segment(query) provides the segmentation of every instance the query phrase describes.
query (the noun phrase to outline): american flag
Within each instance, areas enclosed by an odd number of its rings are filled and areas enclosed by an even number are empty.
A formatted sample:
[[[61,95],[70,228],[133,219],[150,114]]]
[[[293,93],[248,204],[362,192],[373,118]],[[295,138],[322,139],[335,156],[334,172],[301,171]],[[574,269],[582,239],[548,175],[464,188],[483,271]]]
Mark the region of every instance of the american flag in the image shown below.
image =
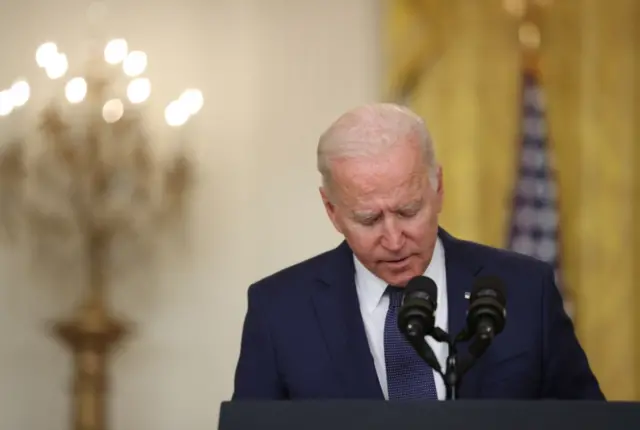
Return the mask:
[[[533,257],[551,264],[555,270],[557,286],[561,287],[560,264],[560,241],[558,195],[552,160],[548,143],[548,130],[544,108],[543,92],[536,76],[530,72],[523,75],[521,136],[518,175],[515,188],[509,238],[509,249]],[[567,295],[563,294],[567,311],[571,315],[571,305]]]

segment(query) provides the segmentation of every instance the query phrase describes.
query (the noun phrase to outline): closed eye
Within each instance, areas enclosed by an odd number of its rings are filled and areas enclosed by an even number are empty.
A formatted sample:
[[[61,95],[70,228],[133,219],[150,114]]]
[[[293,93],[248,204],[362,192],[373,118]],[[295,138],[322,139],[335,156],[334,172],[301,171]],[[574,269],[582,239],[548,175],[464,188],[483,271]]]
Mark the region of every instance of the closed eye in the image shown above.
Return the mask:
[[[421,208],[410,208],[412,209],[407,209],[398,211],[397,213],[400,217],[407,218],[411,218],[415,216],[419,213]]]
[[[371,226],[375,224],[376,222],[380,220],[381,216],[382,215],[378,215],[374,216],[362,218],[357,219],[359,223],[365,226]]]
[[[419,201],[414,203],[409,206],[407,206],[396,211],[396,214],[404,218],[411,218],[417,215],[424,206],[423,201]]]
[[[364,213],[353,213],[353,219],[359,224],[366,226],[372,226],[383,217],[381,212],[375,213],[371,212],[367,213]]]
[[[417,211],[412,211],[410,212],[400,212],[398,215],[404,218],[411,218],[417,215]]]

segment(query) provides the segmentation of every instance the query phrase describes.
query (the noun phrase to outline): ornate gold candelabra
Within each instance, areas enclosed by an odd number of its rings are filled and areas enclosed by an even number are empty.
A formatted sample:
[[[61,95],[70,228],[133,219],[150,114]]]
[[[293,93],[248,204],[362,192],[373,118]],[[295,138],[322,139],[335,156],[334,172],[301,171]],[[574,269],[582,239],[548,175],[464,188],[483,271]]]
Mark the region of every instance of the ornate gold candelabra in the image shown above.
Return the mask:
[[[73,401],[73,425],[76,430],[107,430],[107,363],[110,352],[129,331],[127,323],[114,317],[110,308],[107,295],[114,257],[122,247],[152,239],[175,224],[183,216],[192,177],[192,166],[183,146],[162,158],[153,147],[146,129],[141,107],[150,98],[151,82],[143,76],[148,60],[142,51],[129,51],[126,40],[118,39],[108,43],[102,54],[91,58],[82,74],[69,80],[64,89],[65,103],[54,100],[40,112],[38,127],[5,144],[0,144],[0,225],[4,230],[5,244],[26,246],[33,254],[38,265],[70,263],[80,269],[86,287],[81,304],[71,318],[56,322],[54,331],[72,351],[75,362]],[[181,126],[202,107],[202,94],[196,90],[186,90],[179,99],[169,103],[165,111],[166,122],[171,126]],[[10,123],[13,113],[19,114],[30,97],[31,87],[21,79],[0,94],[0,122]],[[67,57],[52,43],[46,43],[36,50],[37,63],[52,80],[58,80],[68,73]],[[118,84],[123,80],[130,80],[126,86],[126,98],[119,95]]]

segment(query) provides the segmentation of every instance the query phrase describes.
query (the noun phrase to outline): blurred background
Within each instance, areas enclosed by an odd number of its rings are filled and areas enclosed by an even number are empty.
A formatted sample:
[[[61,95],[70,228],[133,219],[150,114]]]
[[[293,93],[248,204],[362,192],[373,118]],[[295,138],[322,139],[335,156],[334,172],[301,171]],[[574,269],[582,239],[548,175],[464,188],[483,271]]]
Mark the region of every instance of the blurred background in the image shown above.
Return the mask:
[[[82,421],[84,430],[103,428],[94,421],[106,387],[108,429],[216,428],[219,402],[230,398],[248,286],[259,278],[338,244],[340,239],[327,220],[319,198],[315,154],[318,135],[341,113],[359,104],[382,100],[406,103],[425,117],[444,169],[445,203],[442,226],[456,236],[526,253],[556,265],[560,287],[579,336],[608,399],[640,400],[640,291],[635,280],[639,274],[640,149],[640,3],[636,0],[475,1],[455,0],[183,0],[111,0],[5,1],[0,16],[0,212],[4,214],[0,247],[0,428],[65,430]],[[180,206],[179,234],[165,234],[164,213]],[[141,237],[146,245],[144,254],[131,244]],[[68,227],[75,218],[85,220],[84,229]],[[114,354],[102,353],[100,345],[116,347]],[[111,75],[106,94],[101,81]],[[56,115],[46,109],[56,99]],[[189,188],[180,180],[188,172]]]

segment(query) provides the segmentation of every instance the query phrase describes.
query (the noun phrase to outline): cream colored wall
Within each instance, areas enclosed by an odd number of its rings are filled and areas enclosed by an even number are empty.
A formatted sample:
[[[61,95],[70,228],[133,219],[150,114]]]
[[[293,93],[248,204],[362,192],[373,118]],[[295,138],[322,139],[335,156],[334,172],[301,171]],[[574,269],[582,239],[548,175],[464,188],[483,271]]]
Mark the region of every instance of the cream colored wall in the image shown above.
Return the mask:
[[[248,284],[256,279],[337,244],[340,238],[334,233],[324,215],[317,192],[314,152],[316,138],[329,121],[350,106],[376,99],[379,87],[378,16],[376,2],[369,0],[296,0],[227,0],[170,2],[165,0],[107,1],[114,13],[109,29],[111,35],[125,37],[149,55],[154,96],[161,104],[149,107],[155,133],[162,132],[161,107],[187,85],[201,87],[207,104],[190,129],[201,171],[190,228],[191,250],[181,258],[174,255],[126,281],[119,280],[112,298],[117,309],[136,322],[136,332],[113,363],[112,425],[118,429],[215,429],[219,403],[230,396]],[[71,361],[66,351],[45,332],[47,320],[61,316],[72,304],[73,281],[58,291],[24,273],[11,254],[3,250],[0,261],[0,429],[45,428],[53,430],[69,429],[68,396],[71,385]],[[45,91],[53,89],[34,66],[34,49],[48,38],[60,43],[72,62],[81,58],[86,1],[68,0],[49,2],[26,0],[4,5],[0,20],[0,87],[8,86],[20,73],[34,81],[34,104],[44,99]],[[7,124],[0,121],[0,135]]]

